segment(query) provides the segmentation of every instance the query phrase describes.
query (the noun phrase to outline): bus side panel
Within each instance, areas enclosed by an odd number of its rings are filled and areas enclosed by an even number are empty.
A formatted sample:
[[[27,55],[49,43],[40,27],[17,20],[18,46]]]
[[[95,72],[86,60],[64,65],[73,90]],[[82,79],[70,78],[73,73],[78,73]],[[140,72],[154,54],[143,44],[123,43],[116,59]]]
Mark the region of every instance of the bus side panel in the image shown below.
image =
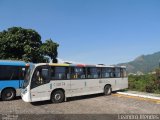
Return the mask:
[[[113,89],[113,91],[120,90],[128,88],[128,78],[115,78],[115,89]]]
[[[71,96],[70,85],[70,80],[51,80],[50,83],[45,84],[41,85],[38,86],[30,90],[31,94],[31,101],[33,102],[37,101],[50,100],[51,95],[52,91],[56,90],[57,89],[64,89],[64,92],[66,93],[64,93],[66,97],[70,97]]]
[[[113,91],[114,90],[116,89],[115,80],[114,78],[103,78],[99,80],[99,84],[102,91],[103,93],[104,91],[105,84],[106,85],[108,84],[111,85]]]
[[[86,79],[86,87],[87,91],[86,94],[91,94],[102,93],[103,91],[101,88],[100,84],[101,80],[99,79]]]
[[[24,80],[19,80],[19,88],[23,88],[22,87]]]
[[[128,88],[128,78],[121,78],[120,82],[121,80],[120,84],[119,82],[120,89],[124,89]]]
[[[71,97],[72,95],[71,82],[71,80],[51,80],[50,85],[50,90],[52,91],[56,89],[64,89],[65,93],[65,97]]]
[[[20,90],[19,85],[20,81],[18,80],[3,80],[5,81],[1,80],[0,81],[0,94],[2,90],[6,88],[9,88],[10,87],[15,89],[16,91],[16,96],[20,96]]]

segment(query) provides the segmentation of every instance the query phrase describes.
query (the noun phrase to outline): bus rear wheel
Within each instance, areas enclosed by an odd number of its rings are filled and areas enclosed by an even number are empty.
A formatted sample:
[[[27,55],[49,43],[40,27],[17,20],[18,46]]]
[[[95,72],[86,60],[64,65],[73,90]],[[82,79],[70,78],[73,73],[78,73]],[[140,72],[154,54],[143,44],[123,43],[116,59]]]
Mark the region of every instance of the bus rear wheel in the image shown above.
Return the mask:
[[[112,91],[112,89],[110,85],[106,85],[104,88],[104,95],[109,96],[107,95],[111,95]]]
[[[51,102],[54,103],[60,103],[64,101],[65,96],[63,91],[61,90],[58,90],[54,91],[51,95]]]
[[[7,88],[8,89],[4,89],[2,92],[1,97],[3,101],[7,101],[12,100],[15,98],[16,94],[15,90],[11,88]]]

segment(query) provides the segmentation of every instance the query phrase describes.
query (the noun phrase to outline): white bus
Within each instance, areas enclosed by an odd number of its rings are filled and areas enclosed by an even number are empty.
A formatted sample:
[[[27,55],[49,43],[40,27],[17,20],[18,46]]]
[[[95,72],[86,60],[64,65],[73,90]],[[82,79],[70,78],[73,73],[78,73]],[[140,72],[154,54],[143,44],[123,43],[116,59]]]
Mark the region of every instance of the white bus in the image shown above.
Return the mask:
[[[122,66],[116,67],[112,66],[96,65],[72,64],[58,64],[38,63],[40,64],[31,65],[26,75],[24,85],[23,83],[23,88],[21,92],[22,99],[26,102],[32,102],[39,101],[50,100],[54,103],[60,103],[66,100],[66,98],[76,96],[88,95],[91,94],[104,93],[104,95],[110,95],[112,91],[115,91],[123,89],[128,88],[128,79],[126,73],[126,67]]]

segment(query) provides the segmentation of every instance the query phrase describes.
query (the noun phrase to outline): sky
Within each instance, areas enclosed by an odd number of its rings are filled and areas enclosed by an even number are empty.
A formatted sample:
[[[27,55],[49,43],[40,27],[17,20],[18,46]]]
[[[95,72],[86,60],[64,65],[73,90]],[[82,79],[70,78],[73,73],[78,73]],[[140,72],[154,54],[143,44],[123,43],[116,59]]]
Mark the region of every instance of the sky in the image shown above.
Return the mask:
[[[60,45],[58,49],[58,58],[65,60],[72,61],[89,64],[104,64],[108,65],[132,61],[137,57],[143,54],[151,54],[160,51],[160,0],[0,0],[0,31],[6,30],[9,28],[14,26],[32,29],[36,30],[41,36],[43,42],[47,39],[51,39],[56,42]]]

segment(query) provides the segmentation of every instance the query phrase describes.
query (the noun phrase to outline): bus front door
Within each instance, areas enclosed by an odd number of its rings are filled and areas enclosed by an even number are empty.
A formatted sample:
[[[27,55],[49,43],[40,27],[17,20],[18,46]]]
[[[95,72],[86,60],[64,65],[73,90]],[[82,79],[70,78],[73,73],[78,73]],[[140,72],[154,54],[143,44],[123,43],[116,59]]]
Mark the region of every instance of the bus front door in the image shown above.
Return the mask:
[[[31,84],[31,98],[33,102],[35,101],[46,100],[50,99],[50,85],[48,83],[50,82],[50,78],[49,67],[47,66],[39,66],[41,67],[37,67],[33,75],[32,81]]]

